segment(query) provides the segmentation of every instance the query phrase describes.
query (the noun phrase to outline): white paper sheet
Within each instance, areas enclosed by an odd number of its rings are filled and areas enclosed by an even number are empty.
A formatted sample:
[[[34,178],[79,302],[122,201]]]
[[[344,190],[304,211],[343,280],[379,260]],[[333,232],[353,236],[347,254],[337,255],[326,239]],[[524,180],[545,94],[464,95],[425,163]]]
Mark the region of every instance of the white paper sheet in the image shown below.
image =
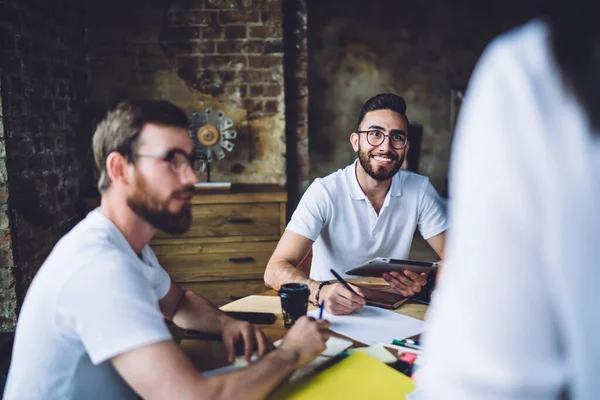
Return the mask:
[[[363,343],[367,345],[375,345],[378,343],[391,343],[395,339],[400,340],[424,332],[424,325],[423,321],[377,307],[365,306],[350,315],[336,316],[324,311],[323,318],[329,320],[331,324],[329,329],[342,335]],[[319,310],[312,310],[307,313],[307,315],[318,318]]]
[[[330,358],[335,356],[353,345],[351,341],[333,336],[331,336],[326,343],[326,348],[321,355],[316,358],[308,364],[298,369],[290,376],[289,381],[293,381],[311,373],[318,367],[324,363],[330,360]],[[235,359],[234,364],[236,367],[241,368],[248,366],[249,364],[242,355]],[[255,352],[251,358],[251,362],[258,360],[258,356]],[[274,343],[274,347],[278,347],[282,343],[282,339]],[[220,369],[216,373],[221,372]]]

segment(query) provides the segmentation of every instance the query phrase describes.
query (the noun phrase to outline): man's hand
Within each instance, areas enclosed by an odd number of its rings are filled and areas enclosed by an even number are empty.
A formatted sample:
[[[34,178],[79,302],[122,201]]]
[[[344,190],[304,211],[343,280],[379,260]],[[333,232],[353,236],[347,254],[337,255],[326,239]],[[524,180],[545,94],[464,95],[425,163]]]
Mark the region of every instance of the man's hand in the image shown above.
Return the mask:
[[[329,338],[330,334],[329,329],[329,322],[325,320],[319,320],[317,321],[313,318],[304,316],[297,320],[284,338],[282,344],[278,348],[288,350],[294,352],[297,356],[297,367],[307,364],[324,351],[326,347],[326,342]]]
[[[319,301],[323,302],[324,300],[326,310],[330,313],[336,315],[344,315],[349,314],[362,307],[366,304],[363,294],[358,287],[351,285],[351,286],[358,296],[354,294],[347,289],[340,283],[333,283],[322,287],[319,297]]]
[[[260,328],[253,325],[246,321],[242,321],[227,317],[223,323],[222,334],[222,339],[228,354],[228,358],[230,362],[234,361],[236,356],[235,351],[237,344],[243,344],[244,350],[244,357],[249,363],[255,347],[257,347],[259,357],[263,356],[273,349],[273,345]]]
[[[427,273],[421,273],[421,274],[406,270],[404,270],[403,274],[393,271],[388,273],[384,273],[382,276],[392,287],[396,291],[404,296],[409,297],[414,295],[420,292],[422,288],[427,282]]]

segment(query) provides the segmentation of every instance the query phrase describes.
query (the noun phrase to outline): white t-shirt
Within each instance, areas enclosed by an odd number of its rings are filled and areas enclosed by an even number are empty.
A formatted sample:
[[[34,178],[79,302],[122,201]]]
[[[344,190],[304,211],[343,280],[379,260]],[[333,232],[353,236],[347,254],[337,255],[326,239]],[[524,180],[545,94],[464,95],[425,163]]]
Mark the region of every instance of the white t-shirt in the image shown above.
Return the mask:
[[[343,272],[375,257],[404,258],[408,256],[416,226],[426,240],[448,229],[445,201],[439,197],[428,178],[402,169],[392,178],[392,182],[381,209],[378,215],[359,185],[355,172],[356,162],[321,179],[317,178],[309,187],[303,196],[286,229],[294,232],[314,241],[310,278],[318,281],[335,279],[328,269],[332,268],[343,277],[350,277]]]
[[[540,21],[534,21],[495,40],[484,53],[471,81],[459,121],[451,171],[452,199],[450,210],[453,225],[449,232],[445,263],[427,318],[425,341],[426,361],[420,381],[427,399],[557,399],[561,390],[568,389],[570,399],[597,399],[600,392],[600,313],[600,264],[597,259],[600,234],[600,136],[592,136],[587,119],[571,93],[564,88],[548,40],[549,29]]]
[[[11,364],[4,396],[6,400],[43,399],[119,399],[136,398],[136,395],[117,373],[110,361],[112,357],[139,347],[172,338],[159,309],[158,300],[168,294],[171,279],[160,265],[151,249],[147,246],[141,252],[144,262],[137,256],[117,227],[98,210],[94,210],[59,241],[35,277],[27,293],[18,321]]]

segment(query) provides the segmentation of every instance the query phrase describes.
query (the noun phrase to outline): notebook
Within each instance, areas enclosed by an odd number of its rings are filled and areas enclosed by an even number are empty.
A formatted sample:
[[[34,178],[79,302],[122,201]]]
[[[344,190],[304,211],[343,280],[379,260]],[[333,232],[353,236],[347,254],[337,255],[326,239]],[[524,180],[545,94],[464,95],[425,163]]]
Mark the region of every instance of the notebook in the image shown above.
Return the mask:
[[[414,391],[415,385],[411,379],[387,365],[363,353],[358,352],[353,354],[322,372],[308,379],[303,379],[281,387],[268,398],[271,399],[306,400],[331,399],[339,399],[350,400],[361,399],[394,400],[405,399],[406,395]]]
[[[375,289],[352,283],[359,288],[365,296],[365,299],[368,305],[389,309],[395,309],[410,299],[398,293],[386,290]]]

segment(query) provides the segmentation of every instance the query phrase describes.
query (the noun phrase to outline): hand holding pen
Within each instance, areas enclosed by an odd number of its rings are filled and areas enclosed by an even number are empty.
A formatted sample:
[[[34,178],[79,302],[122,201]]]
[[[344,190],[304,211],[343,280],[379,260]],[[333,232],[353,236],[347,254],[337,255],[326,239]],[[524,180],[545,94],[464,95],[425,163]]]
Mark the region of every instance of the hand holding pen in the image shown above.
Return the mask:
[[[325,302],[325,309],[330,313],[336,315],[342,315],[349,314],[362,307],[366,304],[363,294],[358,287],[350,285],[346,282],[339,281],[340,276],[335,271],[334,276],[337,276],[339,282],[323,286],[319,298]]]

